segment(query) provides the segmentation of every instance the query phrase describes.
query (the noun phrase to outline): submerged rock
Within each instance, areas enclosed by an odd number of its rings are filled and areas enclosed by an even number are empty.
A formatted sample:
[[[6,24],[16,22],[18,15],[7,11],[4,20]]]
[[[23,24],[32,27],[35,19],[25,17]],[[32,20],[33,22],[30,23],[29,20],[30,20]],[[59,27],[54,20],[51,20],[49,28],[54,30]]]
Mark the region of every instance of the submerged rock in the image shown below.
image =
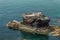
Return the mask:
[[[60,19],[56,20],[54,21],[60,23]]]

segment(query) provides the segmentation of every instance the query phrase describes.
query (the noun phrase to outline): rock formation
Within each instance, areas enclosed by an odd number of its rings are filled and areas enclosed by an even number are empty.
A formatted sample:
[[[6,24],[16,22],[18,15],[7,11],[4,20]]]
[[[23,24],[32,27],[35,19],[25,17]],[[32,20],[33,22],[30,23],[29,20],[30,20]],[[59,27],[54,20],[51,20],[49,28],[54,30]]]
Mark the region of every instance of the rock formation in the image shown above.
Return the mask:
[[[50,19],[48,17],[44,15],[40,12],[36,13],[27,14],[29,13],[27,13],[23,15],[23,23],[26,24],[33,26],[41,27],[48,26],[49,26]]]
[[[10,22],[9,22],[7,26],[11,27],[9,28],[13,27],[17,27],[17,29],[20,25],[20,22],[19,22],[15,20],[14,20]]]
[[[60,26],[55,26],[57,25],[53,26],[55,25],[49,25],[50,19],[46,16],[44,15],[40,12],[36,13],[27,13],[23,15],[23,21],[21,22],[15,20],[8,22],[7,26],[10,28],[20,30],[24,32],[26,32],[34,34],[42,34],[46,35],[51,34],[53,36],[60,36]]]

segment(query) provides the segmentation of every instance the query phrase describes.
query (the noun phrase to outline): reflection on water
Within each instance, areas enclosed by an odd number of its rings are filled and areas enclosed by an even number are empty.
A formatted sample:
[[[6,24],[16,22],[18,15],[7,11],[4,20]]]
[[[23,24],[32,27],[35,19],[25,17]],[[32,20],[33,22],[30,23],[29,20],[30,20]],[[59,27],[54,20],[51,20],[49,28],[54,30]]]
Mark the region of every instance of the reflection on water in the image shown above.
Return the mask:
[[[39,35],[35,34],[35,35],[28,33],[22,32],[23,36],[23,39],[30,40],[48,40],[48,36],[46,35]]]
[[[3,32],[5,31],[0,31],[1,32],[0,35],[0,40],[21,40],[22,39],[22,35],[19,34],[21,34],[20,31],[14,30],[16,31],[10,30],[12,31],[8,30],[7,31]]]

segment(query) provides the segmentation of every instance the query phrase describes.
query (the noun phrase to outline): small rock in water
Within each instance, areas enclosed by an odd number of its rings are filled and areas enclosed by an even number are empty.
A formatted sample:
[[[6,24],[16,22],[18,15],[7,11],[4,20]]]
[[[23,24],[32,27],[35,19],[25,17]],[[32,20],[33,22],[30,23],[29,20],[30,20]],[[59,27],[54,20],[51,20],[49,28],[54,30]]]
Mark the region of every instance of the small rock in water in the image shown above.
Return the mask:
[[[54,22],[60,22],[60,19],[59,19]]]

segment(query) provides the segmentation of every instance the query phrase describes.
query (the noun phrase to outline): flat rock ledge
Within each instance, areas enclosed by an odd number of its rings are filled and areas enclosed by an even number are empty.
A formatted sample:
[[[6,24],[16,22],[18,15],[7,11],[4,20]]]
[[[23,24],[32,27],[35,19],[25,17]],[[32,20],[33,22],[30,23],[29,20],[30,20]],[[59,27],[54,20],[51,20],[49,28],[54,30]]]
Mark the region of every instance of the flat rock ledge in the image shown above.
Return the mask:
[[[22,31],[33,34],[41,34],[46,35],[50,34],[54,36],[60,36],[60,27],[58,26],[53,26],[53,25],[46,27],[42,27],[38,28],[36,27],[32,27],[28,25],[25,25],[20,22],[16,21],[15,22],[11,21],[13,22],[8,22],[7,25],[8,28],[14,29]]]

